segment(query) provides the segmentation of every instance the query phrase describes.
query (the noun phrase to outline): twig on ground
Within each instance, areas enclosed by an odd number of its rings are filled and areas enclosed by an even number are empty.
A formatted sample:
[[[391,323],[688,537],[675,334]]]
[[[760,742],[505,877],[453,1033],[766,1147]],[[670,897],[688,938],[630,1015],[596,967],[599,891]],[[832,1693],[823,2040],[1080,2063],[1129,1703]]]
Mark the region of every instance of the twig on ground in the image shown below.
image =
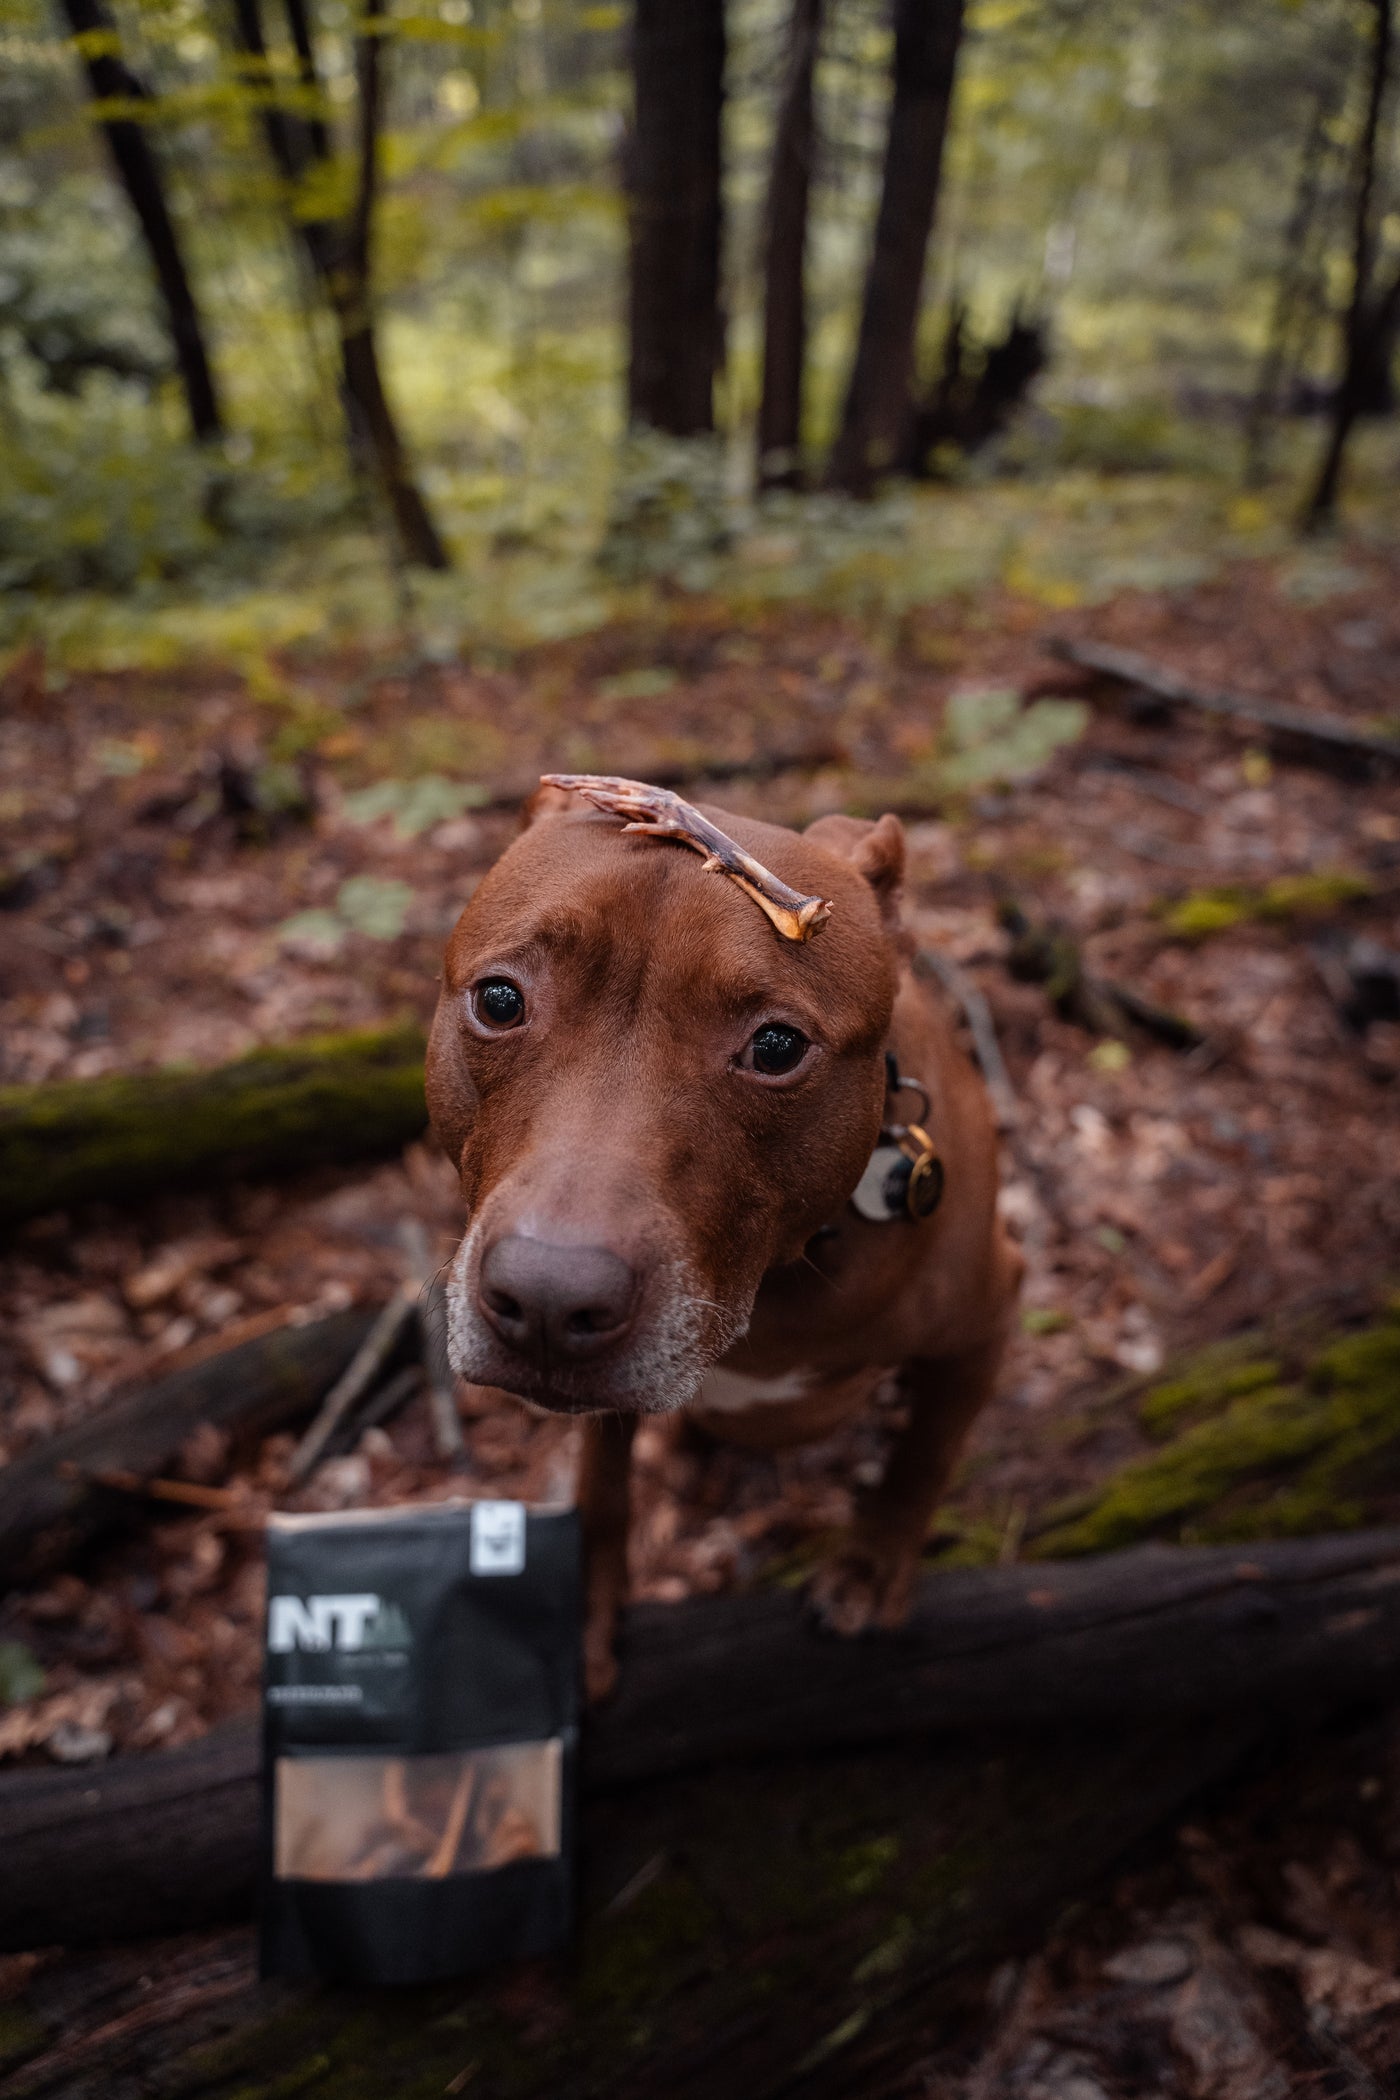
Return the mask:
[[[962,1008],[973,1037],[977,1058],[996,1113],[998,1128],[1006,1133],[1015,1129],[1019,1122],[1019,1106],[998,1042],[988,1002],[970,977],[952,960],[932,950],[919,949],[914,956],[915,974],[935,978]]]
[[[382,1425],[401,1409],[421,1387],[424,1377],[422,1365],[415,1363],[405,1367],[376,1391],[354,1420],[352,1430],[356,1436],[369,1428]]]
[[[84,1477],[91,1485],[116,1492],[168,1502],[208,1511],[250,1514],[245,1495],[238,1488],[224,1488],[158,1477],[147,1477],[123,1468],[103,1468],[81,1476],[78,1467],[65,1464],[61,1469],[67,1477]]]
[[[1298,755],[1365,772],[1400,771],[1400,739],[1356,728],[1338,718],[1243,695],[1200,687],[1143,655],[1111,645],[1052,637],[1045,644],[1047,651],[1060,660],[1150,694],[1170,706],[1184,706],[1261,731]]]
[[[318,1413],[294,1451],[288,1470],[288,1486],[295,1487],[306,1479],[325,1452],[328,1443],[354,1407],[374,1385],[415,1314],[419,1286],[416,1281],[404,1283],[380,1313],[360,1349],[326,1397]]]
[[[1121,981],[1097,975],[1086,968],[1079,945],[1061,925],[1032,922],[1013,900],[1004,898],[999,907],[1000,922],[1013,938],[1008,964],[1013,975],[1025,981],[1043,984],[1059,1015],[1098,1034],[1124,1037],[1132,1023],[1175,1050],[1194,1050],[1206,1040],[1202,1030],[1182,1015],[1158,1005]]]
[[[437,1456],[454,1471],[464,1471],[469,1461],[456,1398],[456,1377],[449,1362],[446,1344],[447,1317],[445,1292],[441,1280],[441,1264],[433,1261],[426,1232],[420,1220],[411,1217],[400,1226],[400,1238],[414,1271],[424,1279],[416,1308],[421,1340],[422,1363],[428,1380],[428,1405]]]

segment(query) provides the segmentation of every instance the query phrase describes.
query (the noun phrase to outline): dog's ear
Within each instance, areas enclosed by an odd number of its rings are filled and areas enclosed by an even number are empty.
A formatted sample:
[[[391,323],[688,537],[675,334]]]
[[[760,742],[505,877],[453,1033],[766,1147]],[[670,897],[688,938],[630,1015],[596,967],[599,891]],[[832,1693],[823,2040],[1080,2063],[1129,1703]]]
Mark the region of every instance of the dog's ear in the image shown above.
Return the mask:
[[[578,797],[569,791],[555,786],[541,784],[522,806],[518,827],[522,833],[543,819],[570,812],[578,813],[581,806]]]
[[[893,813],[885,813],[877,822],[836,814],[822,817],[809,826],[803,836],[849,862],[869,883],[876,896],[882,916],[891,927],[897,925],[905,865],[905,835],[903,825]]]

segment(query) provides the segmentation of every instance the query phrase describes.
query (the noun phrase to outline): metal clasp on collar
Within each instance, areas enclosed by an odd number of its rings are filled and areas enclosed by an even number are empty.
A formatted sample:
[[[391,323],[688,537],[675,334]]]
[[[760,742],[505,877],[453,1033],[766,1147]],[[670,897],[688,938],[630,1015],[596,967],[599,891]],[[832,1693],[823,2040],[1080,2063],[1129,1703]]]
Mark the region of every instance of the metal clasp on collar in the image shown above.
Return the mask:
[[[888,1123],[882,1128],[879,1142],[852,1197],[852,1205],[862,1217],[872,1222],[887,1222],[899,1219],[922,1221],[933,1215],[942,1199],[945,1182],[945,1170],[929,1134],[920,1122],[906,1124]],[[914,1092],[923,1100],[922,1114],[927,1117],[931,1107],[926,1089],[917,1081],[900,1074],[892,1053],[886,1053],[888,1093]]]

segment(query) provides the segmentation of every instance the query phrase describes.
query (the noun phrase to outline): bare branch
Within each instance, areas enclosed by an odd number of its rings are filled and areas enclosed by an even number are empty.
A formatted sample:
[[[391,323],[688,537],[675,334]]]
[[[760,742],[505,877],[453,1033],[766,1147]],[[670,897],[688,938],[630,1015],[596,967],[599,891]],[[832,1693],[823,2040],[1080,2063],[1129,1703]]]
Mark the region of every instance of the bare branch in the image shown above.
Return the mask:
[[[684,843],[703,855],[707,871],[720,872],[736,882],[759,906],[780,934],[792,941],[805,942],[818,934],[832,913],[832,903],[817,896],[801,895],[776,877],[689,803],[669,790],[618,777],[585,775],[544,775],[541,783],[581,794],[604,813],[626,819],[625,830]]]

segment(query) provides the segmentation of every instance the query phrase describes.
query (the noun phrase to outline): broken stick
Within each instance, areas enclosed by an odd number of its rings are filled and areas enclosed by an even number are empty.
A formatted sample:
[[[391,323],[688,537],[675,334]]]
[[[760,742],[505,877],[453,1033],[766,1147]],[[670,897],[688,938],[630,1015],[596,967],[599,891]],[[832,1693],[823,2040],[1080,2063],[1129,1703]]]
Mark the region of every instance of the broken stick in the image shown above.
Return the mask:
[[[920,949],[915,954],[913,967],[917,976],[934,977],[961,1007],[971,1032],[977,1059],[995,1111],[998,1129],[1004,1133],[1014,1130],[1019,1123],[1019,1108],[1011,1079],[1000,1050],[991,1011],[983,994],[964,970],[952,960],[932,950]]]
[[[294,1451],[288,1470],[288,1487],[295,1487],[306,1479],[325,1452],[327,1445],[357,1402],[367,1394],[379,1378],[409,1323],[415,1319],[419,1285],[416,1280],[405,1282],[380,1312],[361,1346],[323,1402],[317,1414]]]
[[[804,943],[817,935],[832,914],[832,903],[817,896],[801,894],[780,880],[691,804],[669,790],[616,776],[550,774],[542,776],[542,784],[581,794],[603,813],[626,819],[624,831],[676,841],[704,855],[705,871],[723,873],[754,900],[784,939]]]
[[[1143,655],[1110,645],[1054,637],[1045,643],[1048,652],[1062,661],[1149,693],[1169,706],[1189,706],[1200,712],[1262,730],[1268,738],[1295,749],[1301,746],[1315,758],[1352,771],[1400,771],[1400,740],[1355,727],[1338,718],[1230,692],[1200,687]]]

